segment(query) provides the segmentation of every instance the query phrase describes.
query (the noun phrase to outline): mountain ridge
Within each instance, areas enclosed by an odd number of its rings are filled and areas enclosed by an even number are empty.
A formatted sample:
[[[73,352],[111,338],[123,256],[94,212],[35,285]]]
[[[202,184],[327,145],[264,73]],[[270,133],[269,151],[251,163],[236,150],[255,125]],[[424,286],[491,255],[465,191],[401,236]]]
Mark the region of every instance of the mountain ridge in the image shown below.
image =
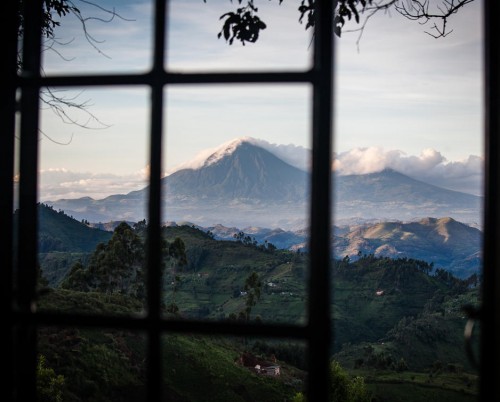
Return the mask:
[[[479,230],[448,217],[440,218],[427,217],[415,222],[390,221],[332,228],[334,234],[331,246],[334,258],[341,259],[347,256],[353,261],[364,255],[373,255],[377,257],[408,258],[426,261],[438,268],[446,269],[458,277],[465,278],[479,271],[482,264],[481,246],[482,234]],[[97,231],[63,214],[42,205],[39,207],[40,221],[40,252],[56,252],[51,258],[55,258],[59,251],[76,252],[89,252],[97,243],[109,240],[111,232],[121,221],[96,226],[109,232]],[[217,240],[230,240],[235,241],[242,238],[248,238],[250,242],[268,247],[272,245],[280,249],[296,251],[308,251],[308,230],[290,231],[252,226],[241,228],[235,226],[229,227],[220,224],[204,227],[188,222],[169,222],[165,227],[193,227]],[[90,239],[87,233],[100,236],[87,246]]]
[[[162,179],[163,198],[162,203],[165,221],[191,221],[203,226],[219,223],[229,226],[271,226],[276,228],[295,229],[307,226],[310,174],[288,163],[273,153],[257,145],[252,141],[240,140],[229,144],[227,148],[222,148],[208,156],[199,168],[178,170]],[[390,169],[363,175],[334,176],[334,216],[336,220],[349,219],[412,220],[428,216],[450,216],[459,221],[476,224],[480,221],[481,197],[442,188],[414,179]],[[118,219],[136,221],[145,219],[148,187],[125,194],[116,194],[100,200],[86,198],[49,201],[45,202],[78,218],[96,222],[104,222]]]

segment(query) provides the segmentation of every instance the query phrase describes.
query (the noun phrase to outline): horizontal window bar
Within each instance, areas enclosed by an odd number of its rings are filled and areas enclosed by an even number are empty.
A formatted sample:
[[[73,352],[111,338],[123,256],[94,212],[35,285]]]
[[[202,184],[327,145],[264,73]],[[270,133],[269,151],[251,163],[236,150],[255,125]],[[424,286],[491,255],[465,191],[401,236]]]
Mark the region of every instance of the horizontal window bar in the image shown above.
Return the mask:
[[[12,316],[15,325],[20,324],[53,325],[95,327],[114,327],[132,329],[145,329],[155,328],[159,331],[169,332],[238,335],[259,336],[305,339],[309,338],[309,328],[305,326],[272,324],[251,324],[239,322],[218,321],[171,320],[151,319],[147,317],[135,317],[97,316],[81,314],[68,314],[41,312],[32,313],[15,312]]]
[[[306,82],[311,83],[314,79],[314,74],[311,70],[306,72],[270,72],[248,73],[169,73],[157,74],[153,73],[141,74],[120,75],[56,76],[41,77],[23,76],[19,76],[20,86],[36,86],[40,87],[45,86],[98,86],[121,85],[148,85],[153,86],[175,84],[220,84],[243,83],[302,83]]]

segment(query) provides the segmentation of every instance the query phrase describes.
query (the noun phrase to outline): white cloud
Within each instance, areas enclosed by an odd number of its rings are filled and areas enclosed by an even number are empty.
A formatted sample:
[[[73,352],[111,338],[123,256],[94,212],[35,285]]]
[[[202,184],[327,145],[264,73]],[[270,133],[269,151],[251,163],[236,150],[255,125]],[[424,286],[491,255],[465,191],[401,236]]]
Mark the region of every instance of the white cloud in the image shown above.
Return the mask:
[[[479,195],[482,195],[482,182],[484,167],[484,159],[479,156],[471,155],[467,158],[459,161],[450,161],[440,152],[429,148],[424,150],[418,155],[408,155],[399,150],[385,150],[380,147],[369,147],[365,148],[356,148],[334,155],[333,168],[339,175],[366,174],[380,171],[387,168],[392,169],[409,176],[438,186]]]
[[[39,197],[41,201],[52,201],[64,198],[71,198],[90,197],[96,199],[100,199],[113,194],[123,194],[143,188],[148,184],[149,169],[146,166],[143,170],[126,175],[106,174],[95,174],[87,172],[76,172],[61,168],[53,168],[40,171],[40,193]]]

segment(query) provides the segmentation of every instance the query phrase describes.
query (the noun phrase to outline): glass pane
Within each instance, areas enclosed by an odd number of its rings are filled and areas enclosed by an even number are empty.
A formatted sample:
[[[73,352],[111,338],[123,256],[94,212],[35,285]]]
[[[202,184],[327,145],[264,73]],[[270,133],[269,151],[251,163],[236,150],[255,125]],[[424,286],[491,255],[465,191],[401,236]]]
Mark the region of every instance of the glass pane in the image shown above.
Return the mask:
[[[288,2],[268,1],[256,2],[257,12],[246,9],[246,2],[241,3],[225,1],[209,1],[205,3],[197,1],[174,0],[170,2],[168,17],[168,40],[166,65],[169,70],[182,71],[204,71],[281,70],[304,70],[310,67],[312,54],[311,47],[311,29],[305,30],[306,23],[298,23],[300,15],[296,5]],[[223,14],[236,13],[238,9],[244,10],[242,14],[249,12],[266,24],[266,28],[259,31],[259,36],[257,42],[245,41],[244,45],[236,38],[231,46],[226,40],[224,31],[218,39],[218,33],[222,31],[226,17],[220,18]]]
[[[165,392],[165,400],[172,400],[177,396],[183,400],[232,402],[237,401],[272,401],[293,400],[299,393],[303,394],[307,377],[306,348],[303,342],[265,339],[199,336],[191,335],[169,335],[162,338],[164,369],[163,379]]]
[[[466,355],[463,334],[467,318],[462,308],[467,305],[478,306],[482,264],[482,207],[483,147],[481,2],[474,2],[449,19],[447,36],[435,40],[425,32],[435,33],[432,22],[424,26],[401,17],[389,18],[381,12],[369,20],[361,38],[355,33],[345,34],[337,42],[336,117],[334,237],[333,252],[336,259],[333,269],[333,310],[335,334],[334,357],[353,374],[364,377],[377,400],[396,400],[411,393],[413,400],[431,399],[472,401],[477,399],[478,373]]]
[[[87,309],[86,313],[111,313],[124,314],[141,311],[144,299],[145,225],[148,176],[148,161],[147,157],[148,129],[147,90],[134,88],[128,89],[48,90],[42,93],[45,107],[42,111],[40,135],[39,212],[39,244],[40,284],[53,290],[51,297],[55,299],[47,308],[64,309]],[[95,301],[89,305],[76,302],[80,298],[86,298],[91,294]],[[114,298],[115,312],[99,304],[108,303]]]
[[[82,74],[124,72],[142,72],[150,68],[152,60],[152,5],[150,0],[140,0],[128,1],[111,0],[104,3],[81,1],[70,2],[68,12],[63,16],[58,16],[56,11],[52,10],[52,20],[58,24],[51,32],[44,35],[42,45],[43,70],[45,74]]]
[[[166,257],[165,304],[171,312],[187,317],[214,319],[234,318],[305,323],[305,283],[307,275],[307,255],[303,255],[306,248],[308,230],[309,126],[310,93],[308,86],[224,86],[175,88],[167,91],[167,136],[165,144],[165,165],[163,214],[164,232],[170,249]]]
[[[41,327],[38,332],[38,338],[37,391],[39,400],[58,400],[145,401],[147,396],[145,375],[146,369],[146,338],[143,333],[108,328],[100,329],[71,328],[67,327]]]

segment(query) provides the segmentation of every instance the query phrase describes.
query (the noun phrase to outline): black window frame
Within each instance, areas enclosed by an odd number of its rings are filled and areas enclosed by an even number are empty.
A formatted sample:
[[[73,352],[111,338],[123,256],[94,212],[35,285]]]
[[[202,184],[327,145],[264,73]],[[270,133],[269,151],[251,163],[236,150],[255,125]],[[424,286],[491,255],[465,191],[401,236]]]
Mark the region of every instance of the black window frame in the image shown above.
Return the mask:
[[[23,1],[28,7],[24,10],[23,71],[18,75],[18,1],[7,2],[1,15],[0,31],[4,40],[4,72],[1,86],[0,143],[0,216],[3,249],[0,273],[0,310],[8,327],[0,333],[0,347],[4,353],[4,364],[12,368],[0,381],[4,394],[17,401],[36,400],[36,331],[39,326],[47,325],[104,328],[125,328],[145,331],[147,335],[147,377],[148,401],[161,400],[161,384],[160,337],[166,333],[188,333],[290,338],[303,340],[307,343],[309,365],[307,394],[310,401],[328,401],[330,348],[332,324],[330,310],[330,265],[331,183],[331,165],[334,68],[333,13],[334,1],[316,0],[317,11],[313,48],[313,66],[305,72],[237,72],[180,74],[164,70],[168,0],[155,0],[154,5],[154,54],[152,70],[143,74],[125,74],[42,76],[40,70],[42,0]],[[162,147],[163,131],[164,88],[177,85],[196,84],[202,85],[246,83],[309,83],[312,88],[312,169],[310,205],[310,267],[308,311],[308,321],[305,326],[270,324],[252,325],[248,323],[166,320],[161,317],[160,308],[161,293],[160,284],[161,184]],[[143,318],[95,316],[39,312],[34,311],[37,255],[37,217],[39,92],[42,87],[129,86],[148,86],[151,92],[150,163],[151,168],[148,213],[147,315]],[[500,267],[500,164],[500,141],[497,137],[500,124],[498,68],[498,35],[494,17],[500,15],[498,2],[484,0],[485,58],[485,178],[483,298],[481,308],[472,318],[478,319],[481,327],[480,376],[480,401],[500,400],[500,328],[500,274],[494,267]],[[19,216],[17,235],[15,239],[13,217],[16,114],[20,116],[20,147]]]

